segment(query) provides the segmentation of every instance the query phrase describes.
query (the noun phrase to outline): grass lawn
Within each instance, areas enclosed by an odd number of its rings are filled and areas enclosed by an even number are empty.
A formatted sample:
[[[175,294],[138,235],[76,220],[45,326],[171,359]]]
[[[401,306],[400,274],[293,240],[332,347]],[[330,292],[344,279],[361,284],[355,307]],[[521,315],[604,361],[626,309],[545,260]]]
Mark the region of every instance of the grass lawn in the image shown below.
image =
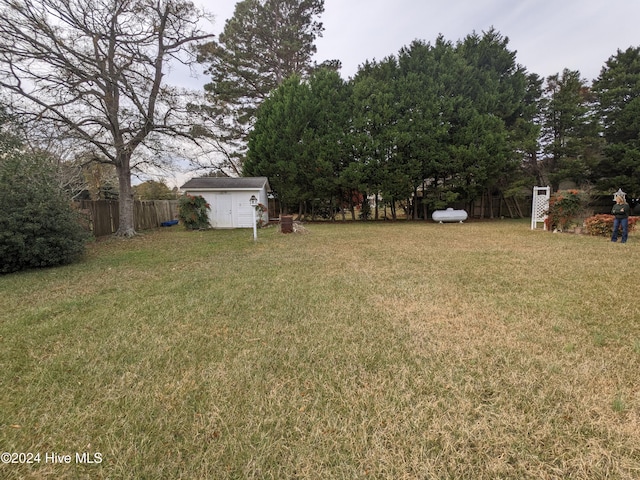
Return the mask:
[[[282,235],[275,228],[261,229],[255,245],[250,230],[188,232],[175,228],[151,232],[128,241],[109,239],[91,244],[83,261],[67,267],[0,276],[0,452],[33,453],[32,464],[0,464],[0,478],[7,479],[434,479],[457,478],[488,479],[636,479],[640,477],[640,304],[637,297],[640,233],[632,234],[627,245],[613,244],[605,238],[531,231],[527,220],[456,224],[406,223],[310,224],[307,234]]]

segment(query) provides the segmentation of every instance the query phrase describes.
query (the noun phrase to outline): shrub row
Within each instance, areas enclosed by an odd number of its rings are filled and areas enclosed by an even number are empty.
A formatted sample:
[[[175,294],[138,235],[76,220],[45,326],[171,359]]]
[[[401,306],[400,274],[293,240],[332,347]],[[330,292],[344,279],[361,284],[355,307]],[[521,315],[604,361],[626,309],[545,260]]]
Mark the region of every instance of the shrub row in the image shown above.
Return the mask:
[[[613,230],[614,216],[609,214],[598,214],[600,215],[595,215],[586,219],[584,223],[585,232],[591,235],[612,237]],[[636,224],[640,217],[632,216],[629,219],[629,232],[635,231]]]

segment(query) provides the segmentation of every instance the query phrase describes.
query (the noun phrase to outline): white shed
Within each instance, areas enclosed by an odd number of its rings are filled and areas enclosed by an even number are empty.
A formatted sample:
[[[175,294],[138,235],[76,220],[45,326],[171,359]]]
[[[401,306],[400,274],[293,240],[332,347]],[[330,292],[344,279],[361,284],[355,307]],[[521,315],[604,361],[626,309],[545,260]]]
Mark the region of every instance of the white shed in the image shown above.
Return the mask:
[[[243,177],[239,178],[221,177],[202,177],[192,179],[182,185],[181,190],[185,193],[195,196],[202,196],[209,204],[211,208],[209,212],[210,223],[213,228],[253,228],[253,212],[250,203],[251,197],[255,195],[259,203],[268,206],[268,199],[267,195],[270,189],[267,177]],[[264,223],[268,222],[268,211],[263,214]]]

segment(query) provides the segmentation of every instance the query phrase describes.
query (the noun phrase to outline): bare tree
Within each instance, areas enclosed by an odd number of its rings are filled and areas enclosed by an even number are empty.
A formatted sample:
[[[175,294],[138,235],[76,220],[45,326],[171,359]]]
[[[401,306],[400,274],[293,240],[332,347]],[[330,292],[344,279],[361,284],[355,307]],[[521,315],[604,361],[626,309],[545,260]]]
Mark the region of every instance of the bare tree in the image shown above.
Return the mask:
[[[73,140],[74,155],[88,156],[92,161],[114,165],[118,174],[120,206],[118,236],[135,235],[131,181],[132,170],[144,162],[153,161],[167,137],[190,137],[191,123],[186,107],[186,92],[163,84],[172,62],[190,65],[195,61],[194,46],[214,36],[202,32],[201,22],[208,17],[187,0],[0,0],[0,85],[9,96],[11,110],[34,122],[43,122],[56,130],[60,139]]]

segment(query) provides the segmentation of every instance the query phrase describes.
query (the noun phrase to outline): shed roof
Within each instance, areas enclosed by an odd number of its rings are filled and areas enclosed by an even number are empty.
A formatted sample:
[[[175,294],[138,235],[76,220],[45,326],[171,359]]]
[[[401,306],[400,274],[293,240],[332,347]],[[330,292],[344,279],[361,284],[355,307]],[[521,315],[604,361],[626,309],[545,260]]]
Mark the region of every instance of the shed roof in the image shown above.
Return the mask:
[[[268,181],[267,177],[242,177],[238,178],[228,177],[201,177],[192,179],[183,184],[180,190],[260,190],[265,187],[269,191],[271,190]]]

